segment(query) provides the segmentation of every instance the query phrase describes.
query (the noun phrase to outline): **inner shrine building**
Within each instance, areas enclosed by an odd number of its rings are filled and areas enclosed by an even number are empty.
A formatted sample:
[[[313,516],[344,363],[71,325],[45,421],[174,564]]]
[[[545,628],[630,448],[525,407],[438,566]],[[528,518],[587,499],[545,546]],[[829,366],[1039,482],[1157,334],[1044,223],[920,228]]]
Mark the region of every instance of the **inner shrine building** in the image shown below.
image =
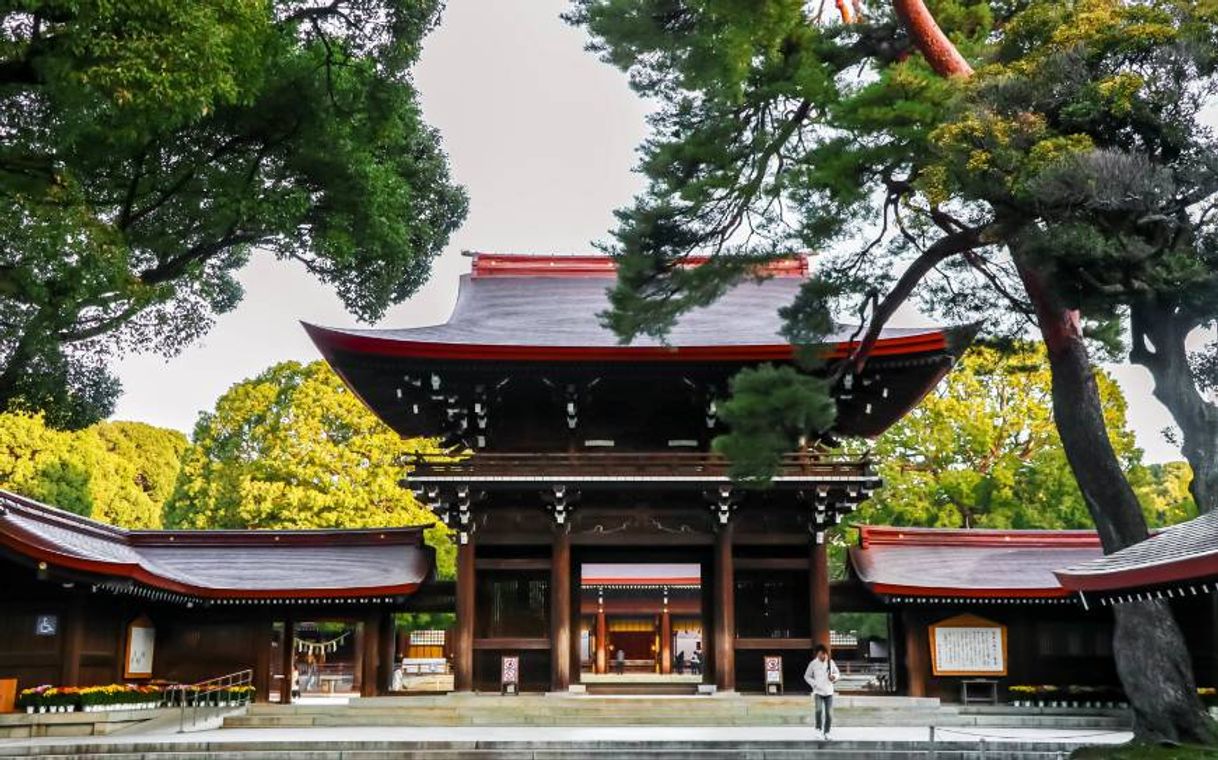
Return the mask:
[[[462,277],[455,310],[446,324],[408,329],[339,329],[305,326],[326,359],[368,406],[401,435],[436,437],[454,456],[421,458],[404,481],[454,532],[458,552],[453,663],[456,690],[498,689],[501,654],[518,655],[522,689],[563,690],[614,669],[641,668],[663,676],[691,668],[722,691],[761,671],[762,654],[784,653],[787,683],[798,681],[811,645],[829,642],[830,586],[825,531],[880,485],[868,462],[830,454],[816,443],[786,456],[768,488],[744,488],[729,478],[727,461],[712,452],[711,441],[725,430],[717,412],[732,377],[744,367],[793,363],[793,349],[781,335],[778,308],[791,303],[808,272],[802,257],[767,265],[764,278],[737,285],[714,305],[684,314],[664,342],[643,337],[625,346],[599,321],[616,274],[611,257],[482,254],[474,254],[471,273]],[[970,328],[885,329],[861,373],[849,374],[833,389],[839,410],[831,438],[877,436],[903,416],[945,375],[972,336]],[[830,357],[843,358],[853,346],[857,328],[843,326],[823,347]]]

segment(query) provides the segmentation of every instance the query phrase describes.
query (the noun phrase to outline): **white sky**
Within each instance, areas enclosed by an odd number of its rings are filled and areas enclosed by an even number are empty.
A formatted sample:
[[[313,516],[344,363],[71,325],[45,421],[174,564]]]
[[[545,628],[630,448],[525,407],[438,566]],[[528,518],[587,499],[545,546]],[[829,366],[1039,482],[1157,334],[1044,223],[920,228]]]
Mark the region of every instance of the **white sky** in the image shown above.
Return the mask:
[[[647,106],[628,89],[624,76],[583,50],[584,34],[559,20],[567,0],[449,0],[442,24],[428,39],[416,77],[426,119],[441,131],[455,178],[471,195],[470,216],[436,264],[432,279],[416,297],[393,309],[378,326],[411,326],[443,322],[455,301],[457,277],[469,267],[462,249],[514,252],[586,252],[613,227],[612,210],[627,204],[643,183],[632,171],[636,147],[644,137]],[[208,409],[229,386],[282,360],[312,361],[319,356],[299,325],[300,320],[343,327],[355,324],[334,295],[295,265],[257,256],[240,276],[247,293],[240,307],[221,317],[208,336],[171,360],[148,354],[126,357],[116,368],[125,390],[114,416],[190,431],[199,412]],[[1151,395],[1149,377],[1140,367],[1112,367],[1128,397],[1131,422],[1150,462],[1177,459],[1180,453],[1160,435],[1171,418]]]

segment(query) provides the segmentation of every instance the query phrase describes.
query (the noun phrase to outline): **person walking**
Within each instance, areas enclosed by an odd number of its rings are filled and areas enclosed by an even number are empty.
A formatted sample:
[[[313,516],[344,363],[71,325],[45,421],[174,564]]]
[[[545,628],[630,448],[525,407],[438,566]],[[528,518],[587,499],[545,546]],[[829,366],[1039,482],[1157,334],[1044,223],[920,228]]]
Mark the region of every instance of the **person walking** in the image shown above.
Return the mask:
[[[619,648],[616,652],[615,657],[615,664],[618,675],[624,675],[626,655],[623,649]]]
[[[818,644],[814,650],[814,655],[805,672],[804,679],[812,689],[814,704],[814,714],[815,724],[823,739],[829,739],[832,725],[832,711],[835,688],[834,684],[840,677],[839,669],[829,655],[827,647],[823,644]]]
[[[683,675],[685,668],[685,656],[684,651],[679,651],[676,656],[675,661],[675,667],[677,675]]]

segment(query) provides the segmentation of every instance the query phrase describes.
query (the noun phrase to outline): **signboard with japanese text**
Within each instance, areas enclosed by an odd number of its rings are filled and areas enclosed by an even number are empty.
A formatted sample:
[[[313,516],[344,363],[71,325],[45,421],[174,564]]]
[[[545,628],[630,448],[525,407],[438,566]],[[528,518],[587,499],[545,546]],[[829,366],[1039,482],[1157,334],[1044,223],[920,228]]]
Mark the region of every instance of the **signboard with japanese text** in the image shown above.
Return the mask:
[[[973,615],[960,615],[929,626],[929,641],[933,674],[937,676],[1004,676],[1007,672],[1007,630],[1005,626]]]
[[[151,678],[153,670],[152,666],[155,647],[155,629],[146,617],[141,617],[130,624],[128,628],[124,678]]]

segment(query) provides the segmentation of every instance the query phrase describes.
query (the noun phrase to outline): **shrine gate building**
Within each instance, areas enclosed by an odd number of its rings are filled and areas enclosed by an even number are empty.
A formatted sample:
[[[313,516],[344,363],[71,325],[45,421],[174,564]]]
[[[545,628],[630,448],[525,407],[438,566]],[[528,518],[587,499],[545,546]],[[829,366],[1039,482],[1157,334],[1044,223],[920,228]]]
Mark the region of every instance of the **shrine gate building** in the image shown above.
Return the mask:
[[[519,654],[522,688],[561,690],[603,672],[619,649],[663,675],[672,672],[681,628],[698,639],[702,677],[722,690],[735,690],[740,672],[760,673],[762,654],[786,653],[787,682],[797,682],[812,644],[829,642],[830,589],[825,532],[880,485],[867,461],[827,454],[816,442],[786,456],[768,488],[742,488],[729,477],[727,461],[711,451],[711,440],[725,430],[716,411],[737,371],[767,363],[792,364],[793,348],[780,334],[779,308],[791,302],[808,274],[804,258],[767,265],[764,279],[741,283],[713,305],[683,315],[664,343],[645,337],[625,346],[599,321],[616,274],[612,258],[597,256],[546,257],[479,253],[462,279],[455,311],[444,325],[406,329],[339,329],[305,326],[326,359],[373,411],[403,436],[435,436],[459,456],[420,458],[405,482],[454,530],[458,544],[454,668],[457,691],[498,688],[500,655]],[[847,375],[833,390],[839,411],[832,437],[878,435],[903,416],[946,374],[973,334],[970,328],[885,329],[862,372]],[[635,564],[682,568],[674,578],[656,577],[650,583],[606,582]],[[855,328],[843,327],[822,348],[840,360],[854,347]],[[601,574],[601,583],[582,583],[589,567]]]

